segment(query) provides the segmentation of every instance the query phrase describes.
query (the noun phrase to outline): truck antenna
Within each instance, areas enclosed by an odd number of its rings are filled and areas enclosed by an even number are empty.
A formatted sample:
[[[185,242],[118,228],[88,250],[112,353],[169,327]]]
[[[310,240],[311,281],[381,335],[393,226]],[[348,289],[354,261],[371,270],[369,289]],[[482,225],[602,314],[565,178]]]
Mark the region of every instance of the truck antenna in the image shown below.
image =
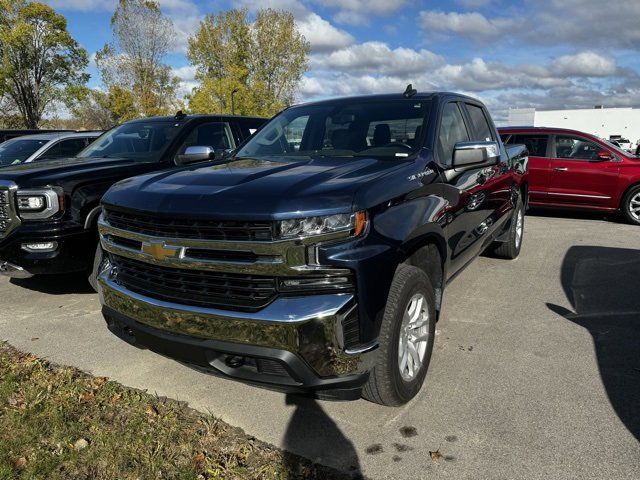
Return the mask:
[[[412,87],[412,84],[408,84],[404,93],[403,94],[404,97],[406,98],[410,98],[417,94],[417,90]]]

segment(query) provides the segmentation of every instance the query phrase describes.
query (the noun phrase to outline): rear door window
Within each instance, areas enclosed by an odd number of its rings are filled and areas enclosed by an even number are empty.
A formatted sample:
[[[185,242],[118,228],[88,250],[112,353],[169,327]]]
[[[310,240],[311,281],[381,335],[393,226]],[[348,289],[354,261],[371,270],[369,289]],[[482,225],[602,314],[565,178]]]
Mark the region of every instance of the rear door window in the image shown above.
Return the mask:
[[[548,135],[510,135],[506,142],[507,145],[519,144],[523,144],[527,147],[530,156],[547,157]]]
[[[472,140],[477,141],[491,141],[495,139],[486,116],[482,108],[476,105],[470,104],[466,104],[470,119],[472,123],[474,132],[472,133],[473,137]]]

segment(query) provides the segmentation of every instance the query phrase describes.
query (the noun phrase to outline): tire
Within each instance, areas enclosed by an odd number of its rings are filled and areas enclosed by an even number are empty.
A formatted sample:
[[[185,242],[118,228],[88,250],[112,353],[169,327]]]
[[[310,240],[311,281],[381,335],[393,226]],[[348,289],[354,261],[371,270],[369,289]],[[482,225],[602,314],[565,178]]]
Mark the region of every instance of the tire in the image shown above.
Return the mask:
[[[640,225],[640,185],[632,187],[625,195],[622,201],[621,210],[627,222],[636,225]]]
[[[513,212],[510,226],[508,234],[508,241],[497,243],[492,253],[497,257],[507,259],[514,259],[518,257],[521,249],[524,233],[524,220],[525,214],[522,199],[519,197],[515,208]]]
[[[421,389],[429,366],[434,344],[436,316],[434,289],[427,275],[420,268],[403,264],[397,268],[390,290],[383,318],[379,339],[379,347],[376,353],[375,364],[363,389],[362,396],[369,401],[388,406],[400,406],[412,399]],[[412,378],[409,369],[411,364],[416,365],[411,360],[412,355],[406,354],[407,362],[401,374],[400,341],[403,334],[403,344],[407,345],[404,331],[410,331],[427,339],[415,344],[419,346],[413,350],[421,361],[418,369],[414,369]],[[424,300],[416,324],[421,323],[425,325],[418,330],[406,328],[407,318],[414,318],[409,313],[409,307],[418,305],[415,300],[420,297]],[[404,347],[404,351],[412,351]]]
[[[93,266],[90,272],[89,271],[88,281],[94,291],[98,292],[98,276],[101,270],[102,265],[104,260],[104,255],[103,251],[99,242],[98,242],[94,256]]]

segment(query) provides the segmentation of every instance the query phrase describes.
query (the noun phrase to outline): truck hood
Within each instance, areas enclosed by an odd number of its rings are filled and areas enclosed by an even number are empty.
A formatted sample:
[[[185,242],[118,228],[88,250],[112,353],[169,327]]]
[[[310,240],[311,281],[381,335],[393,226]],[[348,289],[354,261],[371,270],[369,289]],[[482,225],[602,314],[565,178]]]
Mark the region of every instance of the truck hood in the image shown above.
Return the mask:
[[[103,204],[141,211],[151,211],[173,216],[184,215],[222,219],[228,218],[277,219],[346,212],[351,211],[356,191],[365,184],[412,161],[384,161],[368,158],[340,158],[268,160],[243,158],[230,160],[226,162],[171,171],[128,179],[114,185],[104,197]]]
[[[60,185],[72,180],[80,180],[84,178],[107,178],[114,174],[123,170],[127,170],[127,174],[133,175],[150,171],[149,165],[155,165],[157,170],[157,164],[138,162],[129,159],[97,158],[69,158],[63,159],[49,160],[2,168],[0,170],[0,179],[14,181],[20,188],[37,187],[48,185]]]

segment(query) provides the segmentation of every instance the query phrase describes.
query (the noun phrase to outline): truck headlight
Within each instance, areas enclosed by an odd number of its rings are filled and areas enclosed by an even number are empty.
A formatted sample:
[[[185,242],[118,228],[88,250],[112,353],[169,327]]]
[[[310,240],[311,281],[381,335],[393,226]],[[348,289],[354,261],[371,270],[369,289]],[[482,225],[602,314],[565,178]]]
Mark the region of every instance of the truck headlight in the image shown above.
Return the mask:
[[[309,237],[338,232],[350,232],[352,236],[360,236],[365,230],[367,223],[367,217],[366,212],[362,211],[361,212],[312,217],[284,220],[279,222],[277,226],[278,235],[280,239],[288,239]]]
[[[20,217],[27,220],[32,219],[46,219],[56,214],[62,209],[63,197],[56,191],[52,189],[34,189],[32,190],[18,190],[17,195],[17,208]]]

